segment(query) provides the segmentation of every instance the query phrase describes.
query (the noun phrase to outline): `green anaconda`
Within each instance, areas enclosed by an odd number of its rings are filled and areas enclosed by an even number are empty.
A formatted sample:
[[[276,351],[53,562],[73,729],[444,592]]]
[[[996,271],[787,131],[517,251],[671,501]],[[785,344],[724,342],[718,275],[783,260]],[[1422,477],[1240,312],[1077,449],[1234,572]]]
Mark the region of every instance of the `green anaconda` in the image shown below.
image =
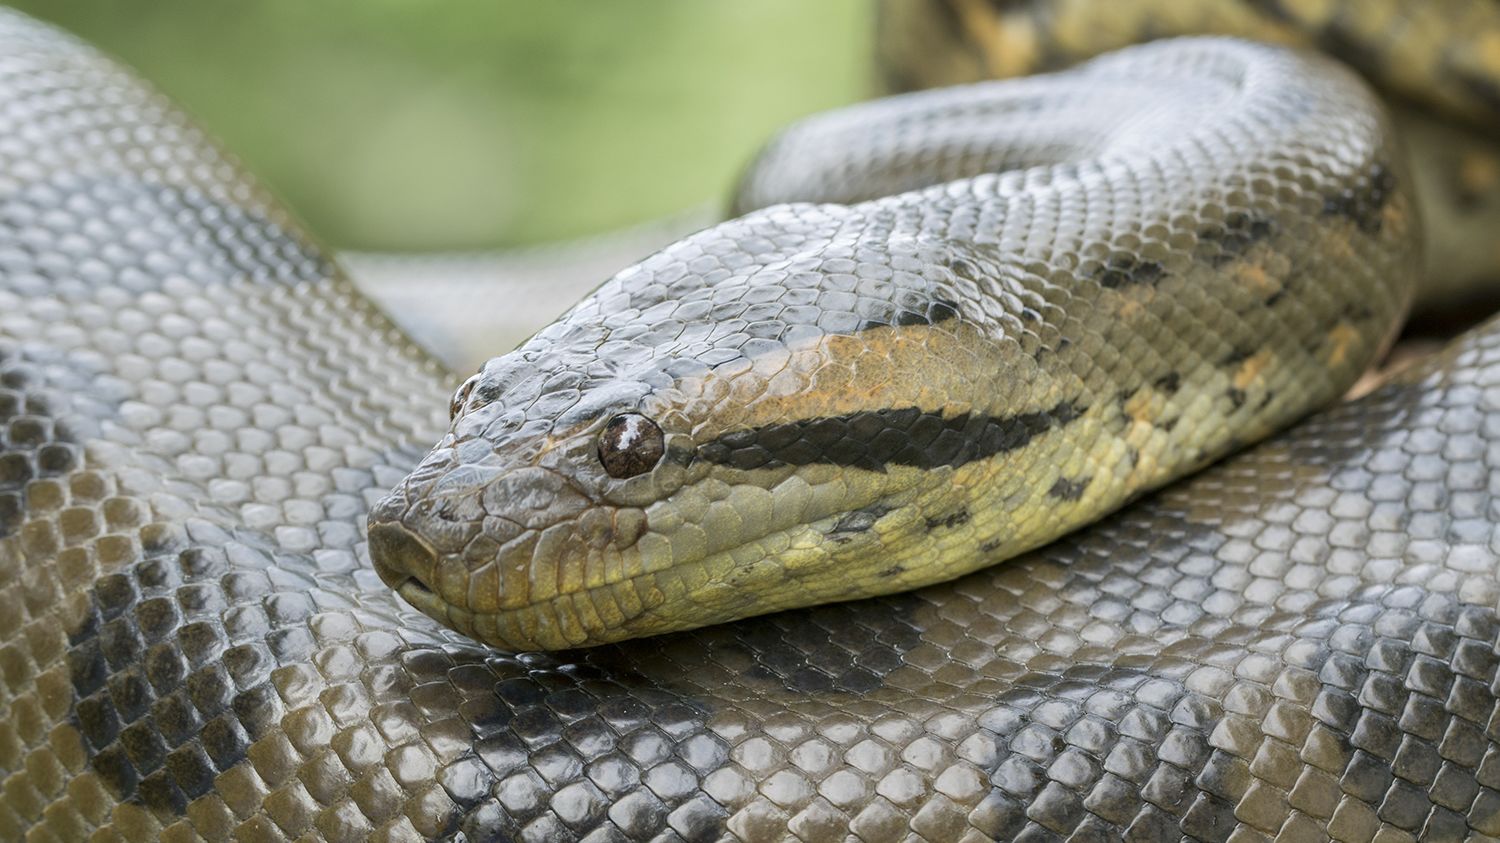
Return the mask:
[[[1039,546],[1340,396],[1389,341],[1418,281],[1420,242],[1403,160],[1373,96],[1348,72],[1314,56],[1224,40],[1182,40],[1128,49],[1065,73],[912,95],[837,111],[786,131],[759,159],[739,193],[743,216],[684,239],[618,275],[514,352],[491,360],[455,395],[451,431],[369,519],[373,563],[406,600],[464,633],[511,650],[556,649],[679,630],[806,605],[884,594],[951,579]]]
[[[445,428],[454,378],[404,339],[199,131],[128,74],[76,41],[11,13],[0,13],[0,808],[0,840],[624,840],[1461,839],[1500,835],[1500,749],[1496,745],[1500,523],[1489,460],[1500,457],[1500,328],[1483,326],[1359,400],[1341,404],[1083,531],[941,585],[570,652],[506,654],[447,630],[395,597],[373,570],[363,527],[383,496],[410,472]],[[1105,59],[1084,74],[1127,65],[1201,97],[1131,116],[1106,96],[1072,103],[1116,130],[1083,148],[1038,142],[1015,162],[1066,167],[1075,184],[1112,185],[1112,161],[1154,162],[1110,202],[1126,220],[1185,178],[1185,168],[1221,154],[1244,165],[1244,181],[1191,185],[1224,192],[1215,216],[1166,219],[1165,230],[1080,256],[1073,267],[1125,318],[1219,302],[1257,327],[1204,326],[1177,349],[1192,370],[1149,369],[1139,398],[1103,391],[1030,395],[1020,424],[980,424],[986,458],[1070,428],[1151,430],[1133,458],[1126,432],[1117,466],[1177,447],[1165,413],[1195,388],[1205,397],[1194,419],[1244,414],[1269,427],[1287,390],[1331,399],[1390,333],[1337,328],[1399,313],[1417,262],[1407,172],[1363,86],[1326,61],[1233,41],[1175,42]],[[983,314],[1051,342],[1007,347],[1005,362],[1057,373],[1056,320],[1080,319],[1079,345],[1101,345],[1073,386],[1119,366],[1102,313],[1060,317],[1033,267],[1007,261],[959,205],[1044,187],[1012,172],[930,192],[927,205],[871,204],[824,275],[866,277],[864,230],[886,235],[889,301],[834,288],[835,319],[776,338],[863,344],[890,358],[906,352],[897,329],[958,349]],[[718,438],[697,461],[742,472],[874,471],[870,448],[839,463],[802,460],[777,438]],[[848,206],[800,204],[727,223],[750,256],[791,249],[833,226]],[[531,388],[560,415],[583,405],[567,372],[528,386],[521,368],[502,364],[464,392],[455,428]],[[664,367],[650,386],[729,376],[764,359],[758,302],[748,295],[722,308],[742,352],[703,369]],[[764,266],[698,236],[635,269],[736,279]],[[627,417],[606,438],[606,471],[649,478],[651,427]],[[1345,134],[1269,168],[1232,131],[1285,144],[1289,125],[1323,125]],[[501,498],[586,499],[574,477],[532,465]],[[1027,470],[1061,472],[1043,491],[1061,503],[1097,494],[1062,451]],[[905,385],[918,400],[974,370],[958,353]],[[1240,275],[1246,300],[1201,298],[1186,283],[1208,269]],[[1356,305],[1320,303],[1354,276],[1295,271],[1313,259],[1366,273]],[[831,523],[855,544],[892,514],[867,506]],[[940,472],[964,452],[933,447],[885,462]],[[954,511],[925,513],[915,530],[961,534],[980,528]],[[945,219],[973,250],[929,251],[921,236]],[[923,297],[907,261],[941,268],[949,298]],[[593,356],[628,370],[642,358],[619,336]],[[1257,103],[1286,126],[1225,117],[1225,102]],[[1189,463],[1233,445],[1206,420]],[[1306,318],[1257,322],[1291,295],[1306,296]],[[1007,292],[986,309],[976,278],[1009,271]],[[1323,356],[1328,377],[1287,378],[1291,360]],[[1064,202],[1052,231],[1078,230],[1089,215]],[[439,546],[468,529],[455,519],[451,534],[378,539]],[[683,432],[663,416],[662,462]],[[1279,79],[1281,97],[1231,80]],[[612,316],[629,313],[625,297],[593,305]]]

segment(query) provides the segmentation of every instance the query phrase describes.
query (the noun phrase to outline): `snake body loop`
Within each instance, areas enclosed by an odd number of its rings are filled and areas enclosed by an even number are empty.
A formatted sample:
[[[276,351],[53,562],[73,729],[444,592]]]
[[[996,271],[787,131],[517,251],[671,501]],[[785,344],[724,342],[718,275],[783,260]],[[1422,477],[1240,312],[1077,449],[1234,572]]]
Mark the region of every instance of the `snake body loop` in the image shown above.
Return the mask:
[[[372,557],[382,576],[423,611],[479,640],[514,650],[590,645],[940,582],[1016,555],[1063,534],[1340,396],[1391,338],[1416,285],[1421,251],[1404,162],[1377,101],[1355,78],[1323,59],[1245,43],[1209,39],[1166,42],[1125,50],[1065,73],[894,98],[814,118],[785,132],[751,169],[739,196],[743,208],[764,208],[693,236],[623,272],[515,352],[491,361],[456,395],[451,432],[371,517]],[[652,434],[630,472],[611,427],[633,419]]]
[[[758,371],[787,416],[731,419],[819,436],[776,375],[822,359],[848,394],[820,393],[852,432],[869,423],[844,401],[892,390],[914,402],[996,367],[976,328],[1013,330],[1004,362],[1034,367],[996,443],[1031,446],[1087,431],[1110,450],[1033,458],[1019,475],[1061,504],[1129,495],[1110,469],[1173,453],[1206,460],[1229,443],[1222,424],[1294,416],[1280,401],[1295,361],[1344,349],[1352,372],[1389,329],[1327,332],[1364,311],[1333,303],[1338,286],[1363,288],[1371,320],[1398,313],[1409,293],[1392,271],[1413,262],[1406,176],[1363,87],[1324,62],[1231,43],[1172,44],[1093,65],[1160,77],[1200,97],[1133,120],[1093,99],[1119,130],[1082,148],[1055,148],[1023,108],[975,117],[1036,143],[1003,165],[1051,165],[865,203],[884,183],[830,205],[784,205],[689,240],[645,264],[542,335],[567,366],[528,380],[538,359],[493,362],[465,393],[458,422],[442,433],[455,379],[408,342],[193,125],[118,66],[55,30],[0,10],[0,841],[687,840],[1478,839],[1499,835],[1500,544],[1495,531],[1500,449],[1500,325],[1487,324],[1358,401],[1342,404],[1068,537],[941,585],[577,651],[507,655],[447,630],[393,595],[369,562],[456,553],[472,541],[548,543],[549,518],[571,518],[607,540],[668,530],[672,518],[620,514],[662,498],[669,478],[706,544],[744,528],[724,512],[821,511],[801,538],[874,552],[872,539],[970,534],[984,515],[922,506],[954,492],[919,488],[928,474],[957,480],[956,449],[915,451],[880,473],[849,450],[845,465],[801,459],[785,432],[683,454],[685,412],[616,411],[653,390],[742,413],[727,378]],[[666,312],[721,310],[674,341],[742,350],[593,393],[577,373],[644,370],[667,317],[629,311],[650,286]],[[848,344],[890,361],[912,349],[949,354],[915,378],[848,387],[863,372],[824,350]],[[824,271],[812,303],[777,300],[783,327],[808,306],[843,315],[775,335],[757,289],[801,290],[803,245]],[[632,485],[613,518],[601,518],[568,461],[607,458],[609,480]],[[1026,231],[1054,240],[1115,235],[1071,262],[1072,287],[1053,282]],[[770,498],[723,481],[722,469],[805,478],[795,498]],[[1148,318],[1239,310],[1248,324],[1208,321],[1173,346]],[[917,162],[902,189],[949,177],[970,147],[950,136],[947,157]],[[364,533],[367,519],[395,524],[381,496],[396,487],[428,493],[410,501],[415,526]],[[533,462],[499,480],[482,463],[505,430]],[[672,286],[693,272],[742,297],[699,305]],[[1296,97],[1224,85],[1239,69],[1283,79]],[[467,472],[418,468],[423,450],[443,436]],[[595,309],[627,328],[578,353]],[[547,580],[520,571],[531,591],[582,589],[586,570]],[[852,511],[826,489],[889,498],[884,482],[916,489]],[[1305,370],[1304,392],[1331,397],[1347,375]],[[566,418],[600,425],[609,437],[546,438]],[[1139,360],[1138,398],[1110,389],[1127,360]],[[796,342],[781,368],[757,369],[770,346]],[[1236,142],[1238,130],[1287,153],[1285,160]],[[884,263],[881,298],[855,282]],[[473,538],[467,515],[503,503]],[[731,279],[780,272],[779,285],[735,285]],[[1109,326],[1147,319],[1138,342]],[[493,409],[534,391],[526,414]],[[1368,280],[1314,269],[1364,266]],[[1294,128],[1338,128],[1337,144]],[[749,193],[777,200],[793,197],[772,184]],[[1199,296],[1213,268],[1222,297]],[[1087,288],[1092,309],[1061,308]]]

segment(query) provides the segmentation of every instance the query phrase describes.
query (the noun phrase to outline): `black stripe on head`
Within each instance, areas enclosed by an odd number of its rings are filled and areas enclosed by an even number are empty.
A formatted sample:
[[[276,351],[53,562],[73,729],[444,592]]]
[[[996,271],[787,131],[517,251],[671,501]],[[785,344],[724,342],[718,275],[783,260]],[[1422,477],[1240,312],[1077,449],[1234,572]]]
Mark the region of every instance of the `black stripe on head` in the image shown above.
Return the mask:
[[[951,417],[914,408],[862,411],[844,415],[812,418],[729,432],[699,447],[697,454],[701,460],[745,470],[821,464],[828,464],[882,471],[893,464],[920,468],[955,467],[1020,448],[1044,432],[1065,426],[1087,410],[1072,401],[1064,401],[1049,409],[1006,416],[966,413]]]
[[[816,326],[825,336],[853,336],[876,328],[930,326],[958,319],[961,313],[959,304],[951,299],[930,296],[923,292],[906,290],[899,292],[893,301],[866,297],[845,307],[821,310],[817,313]],[[731,363],[753,358],[756,354],[747,353],[743,348],[716,346],[698,355],[696,360],[714,370]],[[777,331],[761,338],[785,341],[786,330],[796,326],[788,321]]]

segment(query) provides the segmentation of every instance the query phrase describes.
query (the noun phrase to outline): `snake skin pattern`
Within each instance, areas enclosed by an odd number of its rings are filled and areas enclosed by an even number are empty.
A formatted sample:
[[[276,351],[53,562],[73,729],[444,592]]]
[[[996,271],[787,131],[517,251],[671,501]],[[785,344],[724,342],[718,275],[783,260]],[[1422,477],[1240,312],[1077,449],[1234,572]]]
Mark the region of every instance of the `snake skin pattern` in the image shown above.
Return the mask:
[[[772,840],[1199,839],[1480,840],[1500,835],[1499,679],[1500,517],[1493,479],[1500,448],[1500,325],[1485,326],[1405,376],[1067,540],[939,587],[573,653],[506,655],[468,642],[401,604],[369,569],[362,530],[367,511],[438,436],[451,377],[410,346],[197,130],[132,78],[79,43],[9,12],[0,12],[0,840]]]
[[[1416,316],[1445,316],[1477,304],[1493,311],[1500,296],[1500,247],[1493,234],[1500,226],[1500,5],[1492,0],[1035,0],[881,0],[877,43],[878,63],[887,89],[894,92],[946,86],[1055,70],[1142,40],[1192,34],[1223,34],[1320,49],[1353,67],[1388,94],[1414,165],[1413,188],[1426,221],[1427,266]]]
[[[752,166],[740,197],[745,208],[769,206],[699,233],[622,272],[514,352],[490,361],[458,391],[450,432],[370,517],[371,558],[382,577],[418,608],[476,639],[513,651],[595,645],[836,600],[881,595],[951,579],[1043,544],[1342,395],[1389,341],[1417,281],[1420,254],[1406,171],[1375,98],[1347,72],[1316,56],[1221,39],[1188,39],[1123,50],[1065,73],[893,98],[823,115],[787,130]]]

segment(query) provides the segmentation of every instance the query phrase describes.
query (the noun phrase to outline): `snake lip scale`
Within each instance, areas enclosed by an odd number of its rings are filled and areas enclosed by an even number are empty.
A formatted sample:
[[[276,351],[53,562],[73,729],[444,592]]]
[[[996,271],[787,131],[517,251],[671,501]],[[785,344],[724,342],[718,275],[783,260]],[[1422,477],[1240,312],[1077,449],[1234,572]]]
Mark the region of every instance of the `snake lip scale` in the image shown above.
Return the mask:
[[[1353,401],[1333,401],[1405,311],[1423,266],[1491,266],[1500,153],[1492,140],[1395,111],[1408,145],[1452,153],[1406,157],[1365,84],[1324,58],[1224,39],[1165,42],[1055,76],[877,102],[794,126],[769,147],[740,190],[741,214],[630,268],[534,340],[463,382],[409,341],[200,130],[125,69],[53,28],[0,9],[0,841],[673,841],[1486,840],[1500,837],[1500,484],[1500,322],[1482,325]],[[1445,86],[1436,99],[1471,117],[1486,99],[1495,4],[1282,3],[1165,5],[1160,24],[1271,16],[1275,35],[1300,22],[1378,81]],[[1079,59],[1156,0],[1110,3],[968,4],[885,37],[972,35],[1004,56],[919,49],[935,75]],[[1026,546],[1238,445],[1246,448],[1055,541]],[[578,649],[518,652],[482,644],[428,615],[517,647],[621,639]],[[786,602],[829,602],[720,623]],[[1321,400],[1333,405],[1268,435]],[[639,570],[608,549],[637,548]],[[882,596],[844,600],[865,581]]]

